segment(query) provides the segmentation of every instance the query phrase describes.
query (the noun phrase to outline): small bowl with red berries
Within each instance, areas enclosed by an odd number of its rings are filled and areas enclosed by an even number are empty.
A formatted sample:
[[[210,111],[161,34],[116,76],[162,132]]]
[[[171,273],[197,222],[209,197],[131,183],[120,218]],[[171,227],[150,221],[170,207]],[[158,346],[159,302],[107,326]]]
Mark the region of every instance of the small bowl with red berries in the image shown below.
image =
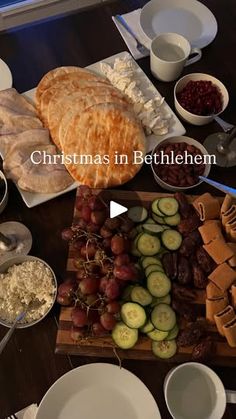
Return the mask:
[[[214,117],[222,113],[227,107],[229,100],[228,91],[221,81],[210,75],[202,73],[192,73],[181,78],[176,84],[174,90],[174,100],[177,113],[187,122],[199,126],[207,124],[213,121]]]

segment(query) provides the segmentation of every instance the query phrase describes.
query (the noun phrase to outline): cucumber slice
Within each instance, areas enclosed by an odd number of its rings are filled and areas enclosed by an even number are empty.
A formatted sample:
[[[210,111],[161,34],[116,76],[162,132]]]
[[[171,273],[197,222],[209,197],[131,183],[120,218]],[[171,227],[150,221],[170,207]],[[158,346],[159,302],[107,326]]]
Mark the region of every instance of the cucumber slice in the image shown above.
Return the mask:
[[[153,354],[159,358],[163,359],[167,359],[172,357],[176,354],[177,350],[177,345],[174,339],[169,341],[165,340],[160,342],[153,341],[152,344],[152,348]]]
[[[123,292],[121,298],[123,301],[130,301],[131,299],[131,294],[132,290],[134,287],[134,285],[129,285],[125,287]]]
[[[161,238],[164,245],[168,250],[172,250],[173,251],[179,249],[180,245],[181,247],[182,240],[182,236],[177,230],[173,230],[169,229],[170,230],[165,230],[162,234]]]
[[[142,222],[148,217],[148,213],[147,209],[141,206],[133,206],[135,207],[131,207],[128,211],[128,216],[133,222],[138,223]]]
[[[145,221],[146,224],[155,224],[155,222],[152,218],[148,217]]]
[[[153,213],[152,212],[152,217],[155,222],[162,225],[163,224],[165,224],[164,218],[157,215]]]
[[[181,219],[180,214],[178,213],[174,214],[176,215],[164,217],[165,223],[170,226],[176,226],[180,223]]]
[[[138,241],[141,236],[144,233],[139,233],[135,238],[133,242],[132,243],[131,249],[131,253],[133,256],[140,257],[141,255],[141,254],[138,249],[137,246]]]
[[[169,333],[165,331],[161,331],[159,330],[154,328],[154,330],[150,332],[147,333],[147,336],[154,341],[163,341],[166,337],[167,339],[168,334]]]
[[[154,264],[153,265],[149,265],[145,270],[145,274],[147,278],[148,277],[150,273],[155,272],[164,272],[163,266],[162,268],[160,265]]]
[[[154,330],[154,327],[150,320],[148,320],[146,324],[140,329],[141,332],[146,334],[147,333],[152,332],[150,331]]]
[[[152,256],[156,254],[157,254],[160,249],[161,245],[159,238],[146,233],[143,233],[138,239],[137,244],[137,248],[140,253],[145,256]]]
[[[143,228],[144,232],[148,233],[152,235],[155,235],[159,233],[163,232],[163,229],[161,225],[155,224],[149,224],[145,223],[144,225],[143,223]]]
[[[171,303],[171,298],[170,294],[167,294],[166,296],[158,298],[159,297],[155,297],[152,302],[151,305],[151,307],[153,307],[157,305],[157,304],[164,303],[170,305]]]
[[[141,286],[134,286],[131,292],[131,300],[143,306],[147,306],[147,305],[151,304],[152,300],[152,296],[151,295],[147,289]]]
[[[151,208],[153,213],[160,217],[164,217],[166,215],[162,212],[161,212],[158,206],[158,203],[160,199],[155,199],[152,203]]]
[[[146,314],[144,308],[140,305],[136,303],[130,302],[126,302],[128,303],[123,304],[121,308],[121,317],[123,321],[128,327],[137,329],[141,327],[145,324],[147,319]]]
[[[157,258],[156,257],[152,257],[146,256],[148,257],[144,257],[142,261],[142,266],[144,269],[148,266],[154,264],[159,264],[157,265],[162,266],[162,262]]]
[[[151,273],[150,273],[147,278],[147,287],[150,293],[155,297],[163,297],[167,295],[170,292],[171,288],[171,282],[170,280],[165,273],[156,271]]]
[[[162,303],[154,307],[151,314],[151,320],[153,324],[156,329],[169,332],[175,326],[176,322],[176,315],[174,311],[169,305]]]
[[[166,336],[166,340],[172,340],[176,338],[179,332],[179,328],[177,324],[173,327],[174,328],[170,330],[167,337]]]
[[[119,348],[124,349],[129,349],[133,347],[137,342],[138,338],[138,330],[136,329],[132,329],[130,328],[122,322],[118,322],[112,331],[112,337],[115,343]]]
[[[178,211],[179,207],[179,204],[177,200],[173,197],[167,197],[159,199],[158,203],[158,207],[162,214],[163,212],[164,216],[171,216],[175,215]]]

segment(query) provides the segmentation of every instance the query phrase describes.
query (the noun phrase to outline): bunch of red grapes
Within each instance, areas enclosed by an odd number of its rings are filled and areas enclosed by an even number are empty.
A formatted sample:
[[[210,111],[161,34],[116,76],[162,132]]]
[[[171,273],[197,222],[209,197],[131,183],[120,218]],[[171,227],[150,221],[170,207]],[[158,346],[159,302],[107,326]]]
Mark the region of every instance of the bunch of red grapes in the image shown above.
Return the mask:
[[[73,325],[72,338],[76,340],[81,337],[90,336],[99,336],[104,335],[113,329],[119,319],[120,305],[119,300],[127,281],[138,281],[140,273],[136,265],[132,262],[129,252],[133,235],[133,222],[125,217],[107,218],[108,212],[106,204],[98,196],[94,195],[89,187],[80,185],[76,203],[77,214],[76,223],[69,228],[63,229],[62,238],[71,243],[74,255],[75,276],[68,278],[59,286],[57,300],[63,306],[74,306],[71,316]]]

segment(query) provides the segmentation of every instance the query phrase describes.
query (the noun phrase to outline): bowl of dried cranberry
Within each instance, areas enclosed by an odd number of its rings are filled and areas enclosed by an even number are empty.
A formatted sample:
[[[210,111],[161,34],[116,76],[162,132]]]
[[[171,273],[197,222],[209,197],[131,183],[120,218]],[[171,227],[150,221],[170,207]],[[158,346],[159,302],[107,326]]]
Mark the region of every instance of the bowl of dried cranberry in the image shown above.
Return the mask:
[[[224,111],[228,104],[229,98],[228,92],[222,82],[210,75],[202,73],[193,73],[185,76],[178,80],[174,89],[174,100],[177,113],[186,121],[194,125],[198,125],[198,126],[207,124],[213,121],[214,116],[218,115]]]
[[[211,157],[203,145],[192,138],[185,136],[178,136],[165,139],[156,146],[152,153],[152,161],[151,166],[155,180],[162,188],[171,191],[186,191],[201,184],[203,182],[199,178],[201,175],[206,177],[209,175],[211,167]]]

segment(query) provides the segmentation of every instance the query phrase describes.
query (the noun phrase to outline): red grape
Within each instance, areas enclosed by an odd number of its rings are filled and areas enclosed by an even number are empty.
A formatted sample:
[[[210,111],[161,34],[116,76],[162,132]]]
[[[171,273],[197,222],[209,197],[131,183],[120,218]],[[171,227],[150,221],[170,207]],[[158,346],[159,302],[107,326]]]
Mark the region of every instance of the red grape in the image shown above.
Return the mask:
[[[111,249],[113,253],[113,254],[118,255],[124,253],[126,253],[125,252],[127,248],[127,240],[123,237],[119,235],[114,235],[111,240]]]
[[[129,264],[130,263],[130,259],[129,255],[124,253],[125,254],[121,254],[115,257],[114,261],[114,265],[116,266],[120,266]]]
[[[96,224],[101,226],[103,224],[106,217],[106,215],[104,211],[92,211],[91,214],[91,219],[92,223]]]
[[[81,212],[81,216],[83,220],[87,223],[89,223],[91,219],[91,212],[92,212],[89,206],[86,205],[82,207]]]
[[[113,268],[113,263],[108,260],[104,260],[106,261],[103,261],[101,268],[101,273],[105,275],[111,272],[112,272]]]
[[[81,255],[84,259],[88,259],[90,260],[94,259],[97,250],[97,246],[93,243],[89,243],[88,245],[84,245],[81,249],[80,251]]]
[[[79,196],[81,196],[87,199],[88,198],[92,195],[92,192],[89,186],[85,185],[80,185],[78,189],[79,189]]]
[[[59,285],[58,292],[59,295],[63,297],[70,297],[77,288],[78,285],[77,285],[76,281],[72,280],[68,280],[67,282],[63,282],[63,283]]]
[[[61,234],[62,239],[66,241],[68,241],[72,239],[74,234],[74,233],[71,228],[67,228],[63,229],[63,230]]]
[[[80,218],[77,224],[75,225],[81,228],[79,229],[85,230],[87,226],[87,223],[84,219]]]
[[[110,230],[114,230],[119,229],[120,225],[120,223],[121,223],[119,218],[107,218],[104,224],[104,227],[110,229]]]
[[[73,249],[77,250],[81,250],[82,246],[83,247],[85,243],[83,240],[79,239],[75,240],[74,240],[72,244]]]
[[[87,277],[83,279],[82,280],[79,284],[79,288],[81,292],[83,295],[87,295],[96,293],[99,289],[99,282],[98,278]]]
[[[132,230],[134,226],[134,222],[133,221],[129,219],[125,219],[121,224],[120,229],[123,233],[128,233]]]
[[[70,306],[72,304],[73,300],[74,299],[70,296],[63,296],[58,294],[57,297],[57,301],[60,305],[65,306]]]
[[[105,238],[104,237],[102,244],[105,250],[110,250],[111,246],[111,238],[109,237]]]
[[[138,273],[136,267],[132,264],[131,263],[127,265],[117,266],[115,267],[113,272],[115,277],[121,280],[127,281],[132,280],[130,281],[138,279]]]
[[[110,278],[105,289],[105,294],[109,300],[113,300],[119,297],[120,293],[120,290],[119,285],[115,278]]]
[[[76,275],[76,280],[79,281],[80,281],[86,277],[87,275],[86,271],[84,267],[81,267],[77,270]]]
[[[107,312],[113,314],[119,313],[120,311],[120,305],[118,301],[112,301],[107,304]]]
[[[101,278],[99,286],[99,290],[101,293],[105,293],[106,288],[109,281],[108,277],[106,276],[102,278]]]
[[[71,315],[72,321],[74,326],[79,327],[83,327],[87,325],[88,323],[88,319],[86,310],[84,310],[78,307],[76,307],[72,310]]]
[[[91,222],[92,223],[88,223],[87,226],[87,228],[86,229],[88,233],[98,233],[100,229],[100,226]]]
[[[88,204],[92,211],[97,210],[102,210],[104,209],[104,205],[98,197],[93,195],[94,196],[91,196],[88,200]]]
[[[100,322],[97,322],[92,325],[92,331],[95,336],[102,336],[106,334],[107,334],[107,330],[102,326]]]
[[[100,320],[101,323],[104,328],[105,329],[109,331],[110,331],[114,328],[116,324],[116,321],[115,317],[110,313],[106,312],[101,315]]]
[[[113,234],[112,231],[104,226],[100,229],[100,235],[104,238],[108,238],[112,237]]]
[[[98,294],[92,294],[87,296],[85,301],[88,306],[93,306],[93,307],[97,306],[97,303],[99,303],[99,299],[97,295]]]
[[[71,331],[71,336],[72,340],[77,341],[82,338],[86,336],[86,330],[85,328],[72,326]]]
[[[81,210],[83,206],[85,201],[84,201],[83,197],[79,196],[76,198],[76,200],[75,205],[77,210]]]

